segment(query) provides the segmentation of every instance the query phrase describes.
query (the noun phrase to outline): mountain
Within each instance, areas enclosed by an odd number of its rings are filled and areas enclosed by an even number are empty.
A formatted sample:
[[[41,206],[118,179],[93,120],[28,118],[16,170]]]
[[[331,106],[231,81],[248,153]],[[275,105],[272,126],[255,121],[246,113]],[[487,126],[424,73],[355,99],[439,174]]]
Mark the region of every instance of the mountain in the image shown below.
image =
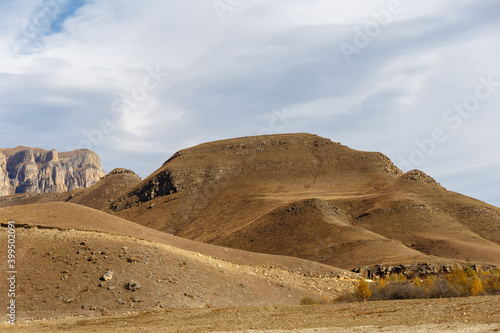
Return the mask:
[[[193,240],[251,251],[298,257],[348,269],[367,265],[458,262],[500,263],[500,209],[469,197],[446,190],[431,177],[416,169],[404,174],[382,153],[358,151],[313,134],[285,134],[231,139],[203,144],[177,152],[159,169],[112,203],[107,211],[121,217],[158,230]]]
[[[63,192],[76,189],[88,187],[98,182],[105,174],[101,167],[100,160],[97,154],[89,150],[84,149],[67,152],[59,153],[55,150],[48,151],[38,148],[30,148],[22,146],[10,149],[0,148],[0,196],[18,193],[34,193]]]

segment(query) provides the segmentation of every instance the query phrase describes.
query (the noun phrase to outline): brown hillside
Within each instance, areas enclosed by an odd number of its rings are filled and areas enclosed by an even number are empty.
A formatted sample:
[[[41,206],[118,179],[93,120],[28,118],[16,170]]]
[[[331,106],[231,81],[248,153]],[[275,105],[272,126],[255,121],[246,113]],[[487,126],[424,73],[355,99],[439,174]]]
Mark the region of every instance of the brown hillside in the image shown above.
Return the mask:
[[[248,224],[236,232],[213,240],[214,244],[237,244],[249,251],[296,256],[300,253],[300,257],[333,265],[339,264],[344,267],[347,262],[353,267],[392,262],[390,263],[405,262],[411,259],[416,262],[424,262],[432,259],[422,253],[404,246],[400,242],[384,237],[360,227],[352,225],[348,213],[328,202],[321,199],[307,199],[280,207]]]
[[[357,282],[347,277],[356,275],[328,266],[295,258],[245,252],[187,240],[153,230],[93,209],[70,203],[48,203],[0,208],[0,237],[7,239],[7,222],[14,218],[16,222],[16,264],[18,268],[17,282],[18,290],[16,301],[19,319],[95,315],[150,310],[156,308],[198,308],[203,307],[285,305],[299,304],[302,297],[335,297],[340,291],[352,286]],[[0,284],[0,302],[6,305],[7,297],[6,284]],[[6,263],[6,250],[0,254],[0,260]],[[103,278],[107,272],[112,272],[110,280]]]
[[[84,189],[75,191],[71,193],[67,201],[100,210],[107,208],[111,202],[128,191],[140,182],[141,178],[131,170],[123,169],[119,168],[112,171],[104,177],[98,183],[91,187]]]
[[[163,166],[128,193],[112,203],[109,211],[119,216],[162,231],[195,240],[246,250],[300,257],[345,268],[375,264],[449,260],[500,263],[500,209],[444,189],[430,177],[416,170],[403,174],[384,154],[354,150],[315,135],[307,134],[289,134],[232,139],[208,143],[180,151],[170,158]]]

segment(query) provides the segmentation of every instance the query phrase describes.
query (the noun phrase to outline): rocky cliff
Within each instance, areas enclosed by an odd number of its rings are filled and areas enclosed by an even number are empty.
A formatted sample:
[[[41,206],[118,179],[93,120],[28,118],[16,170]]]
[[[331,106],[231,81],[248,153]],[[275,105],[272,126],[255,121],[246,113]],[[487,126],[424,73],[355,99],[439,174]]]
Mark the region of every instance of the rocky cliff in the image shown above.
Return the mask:
[[[7,195],[17,193],[31,193],[64,192],[70,190],[89,187],[99,181],[106,174],[101,167],[99,156],[91,151],[85,149],[62,153],[58,153],[55,149],[49,151],[37,148],[31,148],[20,146],[10,149],[6,149],[0,148],[0,195]]]

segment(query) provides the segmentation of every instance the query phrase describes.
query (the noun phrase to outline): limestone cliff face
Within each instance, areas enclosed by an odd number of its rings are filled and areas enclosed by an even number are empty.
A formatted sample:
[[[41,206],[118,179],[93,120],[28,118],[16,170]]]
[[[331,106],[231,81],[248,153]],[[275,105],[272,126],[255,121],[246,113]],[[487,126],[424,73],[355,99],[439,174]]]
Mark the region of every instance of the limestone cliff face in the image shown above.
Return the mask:
[[[31,193],[64,192],[70,190],[89,187],[99,181],[105,174],[100,164],[100,160],[97,154],[89,150],[80,150],[63,153],[59,153],[55,150],[45,151],[47,150],[20,146],[12,149],[0,149],[0,195],[7,195],[17,193]]]
[[[0,196],[5,195],[9,193],[10,185],[8,174],[6,168],[7,163],[6,156],[2,153],[0,153]]]

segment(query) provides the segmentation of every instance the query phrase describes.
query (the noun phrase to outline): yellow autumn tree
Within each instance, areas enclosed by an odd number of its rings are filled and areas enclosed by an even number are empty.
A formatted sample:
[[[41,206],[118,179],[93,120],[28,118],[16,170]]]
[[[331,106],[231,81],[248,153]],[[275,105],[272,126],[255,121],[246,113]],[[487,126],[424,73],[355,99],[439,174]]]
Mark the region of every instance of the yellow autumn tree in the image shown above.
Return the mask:
[[[478,295],[482,294],[483,290],[483,285],[480,278],[476,275],[474,275],[472,279],[471,286],[471,295]]]
[[[359,297],[366,301],[371,295],[372,293],[366,280],[362,279],[359,283],[357,288]]]
[[[433,289],[436,284],[436,278],[434,277],[428,277],[423,281],[422,285],[426,293],[429,294],[431,293],[431,289]]]
[[[493,293],[500,291],[500,274],[490,274],[486,280],[485,282],[485,286],[488,292]]]
[[[453,286],[458,290],[463,293],[467,293],[467,292],[469,288],[469,278],[466,273],[461,267],[453,269],[446,277],[446,280]]]

